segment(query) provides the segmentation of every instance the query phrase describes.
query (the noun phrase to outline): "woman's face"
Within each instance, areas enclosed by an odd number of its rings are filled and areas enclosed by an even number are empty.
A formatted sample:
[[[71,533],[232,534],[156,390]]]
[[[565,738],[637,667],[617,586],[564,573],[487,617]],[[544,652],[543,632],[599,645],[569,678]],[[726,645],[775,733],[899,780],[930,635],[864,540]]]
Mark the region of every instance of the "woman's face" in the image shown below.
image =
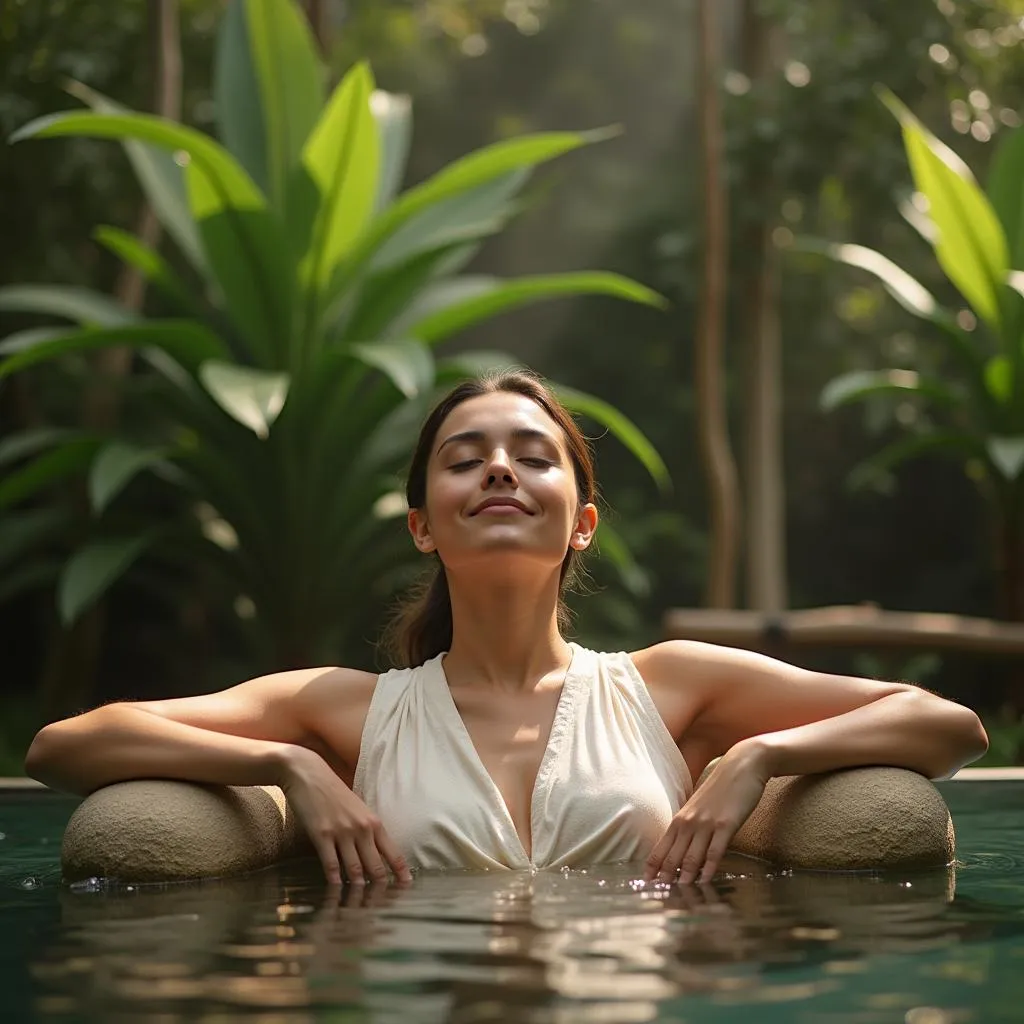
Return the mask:
[[[495,557],[500,557],[503,566],[531,566],[558,570],[570,546],[581,550],[589,545],[598,521],[594,504],[580,505],[573,466],[561,427],[534,401],[517,393],[499,392],[468,399],[455,408],[440,426],[427,464],[426,508],[409,510],[409,528],[421,552],[437,551],[448,571],[486,562],[493,568]]]

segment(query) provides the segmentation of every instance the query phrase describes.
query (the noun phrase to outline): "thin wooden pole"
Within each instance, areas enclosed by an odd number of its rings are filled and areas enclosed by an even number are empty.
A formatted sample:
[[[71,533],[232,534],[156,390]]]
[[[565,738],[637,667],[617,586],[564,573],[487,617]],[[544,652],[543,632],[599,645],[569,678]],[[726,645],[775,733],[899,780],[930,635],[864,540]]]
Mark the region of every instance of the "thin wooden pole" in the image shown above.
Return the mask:
[[[720,86],[720,63],[715,0],[697,0],[698,83],[697,93],[703,196],[703,279],[695,344],[695,376],[699,450],[708,485],[710,538],[705,601],[709,607],[732,608],[735,604],[739,532],[738,485],[736,467],[729,443],[723,366],[728,257],[728,205],[723,169],[723,137]]]

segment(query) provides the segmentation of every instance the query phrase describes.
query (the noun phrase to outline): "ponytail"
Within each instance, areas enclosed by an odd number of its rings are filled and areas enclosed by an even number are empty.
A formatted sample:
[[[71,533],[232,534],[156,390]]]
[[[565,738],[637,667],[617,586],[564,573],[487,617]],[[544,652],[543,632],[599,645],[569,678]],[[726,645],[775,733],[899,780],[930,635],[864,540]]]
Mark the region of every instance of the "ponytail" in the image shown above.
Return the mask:
[[[396,667],[414,667],[450,649],[453,633],[453,618],[447,576],[440,561],[400,606],[384,635],[383,648],[390,664]]]

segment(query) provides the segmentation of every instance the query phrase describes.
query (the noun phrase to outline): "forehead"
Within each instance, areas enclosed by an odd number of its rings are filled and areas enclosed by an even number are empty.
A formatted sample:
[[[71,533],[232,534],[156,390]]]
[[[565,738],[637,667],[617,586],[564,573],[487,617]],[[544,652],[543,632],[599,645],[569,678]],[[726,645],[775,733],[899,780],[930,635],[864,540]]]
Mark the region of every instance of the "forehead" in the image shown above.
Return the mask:
[[[558,423],[546,413],[544,409],[531,399],[521,394],[505,392],[498,392],[478,396],[468,399],[452,410],[440,426],[437,439],[439,445],[452,434],[468,431],[483,431],[489,438],[500,439],[515,430],[528,429],[541,431],[551,437],[560,447],[564,447],[563,432]]]

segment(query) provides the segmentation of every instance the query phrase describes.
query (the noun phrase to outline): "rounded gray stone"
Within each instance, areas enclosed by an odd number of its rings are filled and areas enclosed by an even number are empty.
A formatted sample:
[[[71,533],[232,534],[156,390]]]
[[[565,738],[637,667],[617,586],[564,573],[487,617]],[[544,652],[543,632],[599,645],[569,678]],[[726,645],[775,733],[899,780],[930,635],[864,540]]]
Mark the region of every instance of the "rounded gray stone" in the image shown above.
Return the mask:
[[[812,775],[771,778],[759,804],[735,836],[729,849],[784,867],[825,870],[863,870],[935,868],[953,863],[955,852],[955,835],[948,808],[935,786],[920,774],[902,769],[885,767],[865,767]]]
[[[66,828],[62,845],[62,866],[65,879],[72,882],[93,877],[117,879],[127,882],[158,882],[234,875],[262,868],[304,851],[304,831],[291,813],[283,794],[277,787],[226,787],[167,780],[137,780],[106,786],[87,797],[74,812]]]

